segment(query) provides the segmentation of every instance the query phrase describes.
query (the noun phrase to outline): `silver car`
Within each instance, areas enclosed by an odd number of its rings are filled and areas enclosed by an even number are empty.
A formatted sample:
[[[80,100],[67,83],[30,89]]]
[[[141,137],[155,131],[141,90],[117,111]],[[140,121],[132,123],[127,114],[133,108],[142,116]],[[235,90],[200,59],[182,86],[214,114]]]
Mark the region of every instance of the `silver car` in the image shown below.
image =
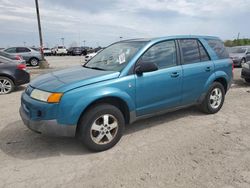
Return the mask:
[[[32,66],[38,66],[40,61],[41,61],[41,54],[40,52],[27,47],[9,47],[11,48],[7,48],[2,51],[9,53],[10,54],[12,54],[19,55],[23,57],[23,58],[26,62],[28,64]]]

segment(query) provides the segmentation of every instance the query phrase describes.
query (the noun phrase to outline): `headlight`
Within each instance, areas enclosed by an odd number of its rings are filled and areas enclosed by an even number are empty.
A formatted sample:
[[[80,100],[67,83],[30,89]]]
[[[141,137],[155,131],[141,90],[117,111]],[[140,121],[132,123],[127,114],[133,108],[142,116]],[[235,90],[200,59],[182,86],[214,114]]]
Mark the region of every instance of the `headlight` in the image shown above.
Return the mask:
[[[59,103],[61,98],[64,95],[61,93],[52,93],[36,89],[34,89],[31,94],[30,96],[34,99],[39,100],[44,102],[53,103]]]

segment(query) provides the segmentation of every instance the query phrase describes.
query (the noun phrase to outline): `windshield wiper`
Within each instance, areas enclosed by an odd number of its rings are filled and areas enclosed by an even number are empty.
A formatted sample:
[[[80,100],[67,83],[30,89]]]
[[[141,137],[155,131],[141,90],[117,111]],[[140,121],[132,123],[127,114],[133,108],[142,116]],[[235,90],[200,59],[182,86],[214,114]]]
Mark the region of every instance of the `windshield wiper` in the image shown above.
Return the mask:
[[[83,67],[91,69],[100,70],[106,71],[107,70],[97,67],[89,67],[84,65]]]

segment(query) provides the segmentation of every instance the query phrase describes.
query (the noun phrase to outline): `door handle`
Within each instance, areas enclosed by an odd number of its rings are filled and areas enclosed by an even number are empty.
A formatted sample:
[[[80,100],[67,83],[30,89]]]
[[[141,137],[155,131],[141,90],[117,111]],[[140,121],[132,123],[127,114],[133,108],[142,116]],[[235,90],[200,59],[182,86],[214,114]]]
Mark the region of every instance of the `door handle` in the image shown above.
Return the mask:
[[[171,75],[172,78],[175,78],[179,76],[179,73],[177,72],[172,72]]]
[[[212,71],[211,70],[211,67],[206,67],[205,71],[208,72]]]

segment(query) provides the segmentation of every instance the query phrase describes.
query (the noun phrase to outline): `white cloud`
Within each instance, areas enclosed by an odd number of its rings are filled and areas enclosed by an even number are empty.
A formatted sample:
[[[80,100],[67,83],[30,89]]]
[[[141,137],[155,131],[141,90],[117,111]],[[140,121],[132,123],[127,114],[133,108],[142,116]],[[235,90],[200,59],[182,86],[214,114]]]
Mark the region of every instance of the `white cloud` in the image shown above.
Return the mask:
[[[246,17],[250,8],[250,0],[219,0],[204,0],[202,1],[194,0],[127,0],[107,1],[93,0],[90,2],[71,0],[73,6],[69,6],[68,0],[55,0],[51,1],[47,0],[40,0],[40,10],[45,41],[52,46],[60,42],[60,38],[63,36],[68,44],[74,41],[78,41],[79,43],[83,40],[87,40],[89,45],[95,45],[97,42],[102,45],[106,45],[119,39],[119,35],[125,38],[142,37],[146,37],[181,34],[202,34],[217,35],[223,38],[222,39],[235,37],[239,31],[246,37],[250,37],[249,33],[250,27],[246,22]],[[29,0],[0,0],[0,24],[1,30],[0,41],[3,41],[1,45],[14,45],[26,41],[31,45],[38,44],[35,5],[34,1]]]

